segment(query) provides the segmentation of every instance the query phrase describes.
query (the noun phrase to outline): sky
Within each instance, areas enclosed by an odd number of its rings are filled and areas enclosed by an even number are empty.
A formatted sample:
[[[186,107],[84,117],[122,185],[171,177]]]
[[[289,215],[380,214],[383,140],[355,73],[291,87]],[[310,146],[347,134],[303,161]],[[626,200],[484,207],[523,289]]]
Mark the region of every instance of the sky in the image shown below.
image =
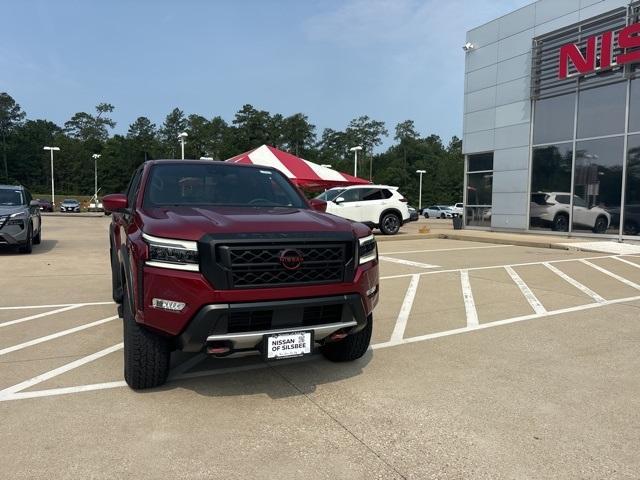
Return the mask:
[[[528,0],[208,0],[70,1],[0,0],[3,22],[0,31],[0,90],[11,94],[32,119],[45,118],[62,125],[77,111],[91,111],[100,101],[114,104],[115,133],[126,133],[129,124],[139,116],[147,116],[159,126],[173,107],[210,118],[219,115],[229,122],[245,103],[284,116],[303,111],[316,126],[319,137],[323,128],[344,129],[350,120],[363,114],[386,122],[390,135],[385,144],[391,142],[396,123],[413,118],[421,135],[438,134],[446,141],[453,135],[461,136],[464,74],[464,43],[466,31],[532,2]]]

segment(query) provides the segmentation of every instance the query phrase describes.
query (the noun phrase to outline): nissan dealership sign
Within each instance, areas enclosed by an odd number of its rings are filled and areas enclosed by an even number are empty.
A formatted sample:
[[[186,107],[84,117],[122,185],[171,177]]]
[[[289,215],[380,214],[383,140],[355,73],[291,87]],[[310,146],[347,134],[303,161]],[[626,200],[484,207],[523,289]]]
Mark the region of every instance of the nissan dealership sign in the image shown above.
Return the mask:
[[[635,23],[617,31],[609,31],[586,38],[586,48],[581,49],[579,45],[572,43],[561,46],[559,53],[558,79],[564,79],[584,75],[598,71],[602,71],[626,64],[640,63],[640,23]],[[569,74],[570,64],[575,68],[576,72]],[[616,50],[623,53],[614,54]]]

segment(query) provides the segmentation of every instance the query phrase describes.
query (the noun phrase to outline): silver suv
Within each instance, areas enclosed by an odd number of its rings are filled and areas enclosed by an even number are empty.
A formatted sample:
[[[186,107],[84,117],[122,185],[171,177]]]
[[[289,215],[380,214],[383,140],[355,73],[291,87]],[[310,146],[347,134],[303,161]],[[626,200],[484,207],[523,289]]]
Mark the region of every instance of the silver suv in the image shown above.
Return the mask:
[[[42,232],[40,211],[38,202],[32,199],[31,195],[23,186],[0,185],[0,246],[18,246],[20,253],[32,253],[32,245],[41,243],[41,236]]]

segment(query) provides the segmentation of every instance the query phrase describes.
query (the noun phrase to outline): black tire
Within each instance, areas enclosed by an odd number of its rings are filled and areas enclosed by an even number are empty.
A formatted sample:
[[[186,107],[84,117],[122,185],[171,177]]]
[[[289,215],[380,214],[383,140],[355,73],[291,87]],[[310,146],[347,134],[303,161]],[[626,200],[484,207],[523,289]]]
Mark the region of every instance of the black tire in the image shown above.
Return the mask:
[[[552,227],[553,231],[559,231],[564,232],[568,231],[569,227],[569,216],[565,214],[557,214],[553,221]]]
[[[425,213],[424,216],[425,219],[429,219],[429,214],[427,213]]]
[[[440,217],[441,219],[445,219],[446,217],[446,215],[445,214],[441,214]]]
[[[373,322],[372,315],[369,315],[365,328],[356,333],[348,336],[342,340],[337,342],[328,343],[321,348],[322,354],[329,360],[333,362],[345,362],[357,360],[363,356],[367,350],[369,346],[372,333],[372,324]]]
[[[33,228],[30,222],[29,224],[27,234],[27,239],[25,244],[19,247],[19,252],[25,254],[30,254],[32,253],[33,245]]]
[[[605,233],[609,225],[607,218],[603,216],[598,216],[600,217],[597,217],[593,228],[593,232],[596,233],[600,234]]]
[[[398,215],[394,213],[387,213],[382,216],[380,223],[380,231],[385,235],[393,235],[397,234],[400,228],[402,221]]]
[[[33,242],[34,245],[39,245],[41,244],[42,236],[42,224],[40,220],[40,225],[39,229],[38,234],[34,237]]]
[[[140,326],[135,320],[131,311],[130,302],[127,295],[123,306],[124,326],[124,374],[125,380],[130,387],[136,390],[156,387],[165,383],[169,373],[170,357],[169,343],[167,339]]]

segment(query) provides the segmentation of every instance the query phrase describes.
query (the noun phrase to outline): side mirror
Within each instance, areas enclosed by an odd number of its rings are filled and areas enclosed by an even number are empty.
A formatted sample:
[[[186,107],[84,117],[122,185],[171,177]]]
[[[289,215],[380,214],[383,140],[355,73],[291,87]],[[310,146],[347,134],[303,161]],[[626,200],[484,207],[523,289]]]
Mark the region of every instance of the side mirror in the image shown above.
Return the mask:
[[[321,212],[326,212],[327,204],[325,201],[318,199],[310,199],[309,203],[312,209]]]
[[[344,197],[339,197],[334,200],[334,203],[339,204],[344,202],[345,201]]]
[[[126,194],[111,194],[103,197],[103,206],[106,212],[110,212],[117,213],[124,212],[128,207],[128,200]]]
[[[30,203],[30,207],[38,207],[38,208],[40,207],[40,203],[36,200],[31,200]]]

